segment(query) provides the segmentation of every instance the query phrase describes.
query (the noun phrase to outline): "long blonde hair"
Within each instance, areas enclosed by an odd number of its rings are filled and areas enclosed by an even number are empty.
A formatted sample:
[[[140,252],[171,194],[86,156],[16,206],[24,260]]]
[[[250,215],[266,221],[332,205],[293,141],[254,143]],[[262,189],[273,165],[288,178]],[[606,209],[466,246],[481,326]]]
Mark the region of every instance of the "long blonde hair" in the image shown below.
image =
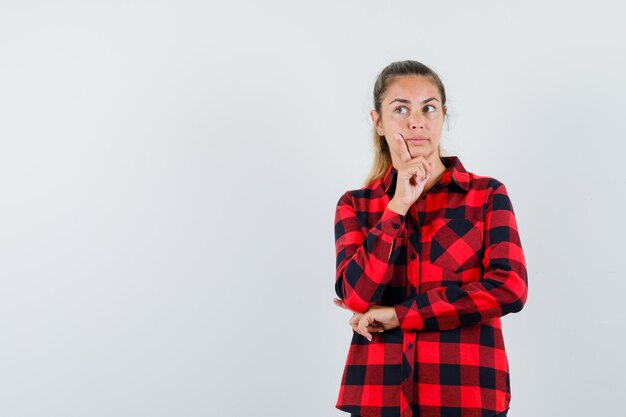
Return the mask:
[[[381,103],[383,98],[390,83],[395,77],[405,75],[414,75],[430,77],[435,83],[441,96],[442,102],[442,106],[446,104],[446,98],[445,89],[438,75],[431,69],[418,61],[406,60],[391,63],[380,72],[375,83],[373,93],[373,103],[376,111],[382,118],[382,110]],[[365,181],[365,186],[369,186],[373,182],[383,177],[389,166],[392,162],[390,150],[384,136],[379,136],[375,126],[372,131],[374,150],[374,159],[371,170]],[[442,150],[440,145],[439,150],[440,156]]]

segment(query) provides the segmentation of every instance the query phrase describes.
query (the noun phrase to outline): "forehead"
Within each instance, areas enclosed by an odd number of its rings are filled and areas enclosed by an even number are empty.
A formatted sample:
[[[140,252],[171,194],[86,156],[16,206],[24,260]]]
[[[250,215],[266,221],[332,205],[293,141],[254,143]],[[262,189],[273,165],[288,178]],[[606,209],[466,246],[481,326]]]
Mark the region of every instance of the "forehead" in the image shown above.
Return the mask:
[[[387,102],[399,97],[413,101],[421,101],[431,97],[435,97],[441,101],[439,91],[435,82],[431,77],[411,75],[397,76],[389,83],[385,96],[383,100]]]

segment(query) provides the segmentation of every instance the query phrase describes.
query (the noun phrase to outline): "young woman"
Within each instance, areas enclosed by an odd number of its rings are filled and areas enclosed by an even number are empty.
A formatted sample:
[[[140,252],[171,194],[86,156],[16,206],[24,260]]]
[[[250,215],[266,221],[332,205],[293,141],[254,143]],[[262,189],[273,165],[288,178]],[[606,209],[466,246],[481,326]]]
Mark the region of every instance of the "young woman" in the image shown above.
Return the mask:
[[[428,67],[414,60],[390,63],[379,75],[374,88],[374,109],[370,112],[374,125],[375,161],[365,187],[345,192],[338,201],[335,216],[336,269],[335,304],[352,312],[349,323],[353,331],[336,407],[356,417],[501,417],[506,416],[511,397],[509,371],[500,318],[508,313],[520,311],[527,300],[527,270],[513,209],[504,184],[493,178],[466,171],[458,157],[441,155],[439,144],[447,109],[445,90],[440,78]]]

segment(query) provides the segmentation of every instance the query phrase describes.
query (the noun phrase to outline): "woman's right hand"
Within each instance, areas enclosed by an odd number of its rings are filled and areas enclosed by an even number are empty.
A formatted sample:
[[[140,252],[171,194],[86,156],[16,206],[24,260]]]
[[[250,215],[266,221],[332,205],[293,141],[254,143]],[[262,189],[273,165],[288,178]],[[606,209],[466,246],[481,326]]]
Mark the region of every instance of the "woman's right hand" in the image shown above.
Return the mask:
[[[423,191],[427,181],[432,173],[433,164],[429,162],[422,156],[412,157],[408,149],[405,141],[401,134],[396,133],[390,144],[390,150],[392,153],[392,159],[398,172],[394,196],[388,205],[392,210],[405,215],[409,208],[419,197]]]

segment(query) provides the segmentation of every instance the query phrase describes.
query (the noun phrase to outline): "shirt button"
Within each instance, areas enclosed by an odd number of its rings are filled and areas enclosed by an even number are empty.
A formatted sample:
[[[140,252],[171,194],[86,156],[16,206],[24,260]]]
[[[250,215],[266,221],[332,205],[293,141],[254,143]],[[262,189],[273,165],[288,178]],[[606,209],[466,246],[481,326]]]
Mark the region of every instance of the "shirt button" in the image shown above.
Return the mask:
[[[410,344],[409,342],[408,347],[410,350],[413,346],[413,344],[411,343]]]
[[[412,253],[414,254],[411,254],[411,259],[416,259],[416,254]]]
[[[410,288],[410,292],[413,293],[415,293],[416,290],[415,286],[411,286]]]
[[[395,229],[397,229],[401,226],[397,223],[393,223],[393,228]]]

